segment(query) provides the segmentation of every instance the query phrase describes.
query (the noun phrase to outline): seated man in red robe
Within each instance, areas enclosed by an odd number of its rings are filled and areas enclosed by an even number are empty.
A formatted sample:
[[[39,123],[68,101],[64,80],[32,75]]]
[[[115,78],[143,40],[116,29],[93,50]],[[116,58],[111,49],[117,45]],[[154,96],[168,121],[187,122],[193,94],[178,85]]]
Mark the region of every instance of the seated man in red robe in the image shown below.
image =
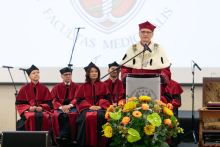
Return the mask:
[[[105,114],[107,107],[108,109],[111,103],[112,103],[108,87],[105,83],[100,81],[100,71],[98,67],[94,64],[91,62],[88,66],[84,68],[86,72],[86,82],[81,85],[80,86],[76,94],[76,106],[79,113],[76,123],[78,128],[77,131],[77,142],[79,146],[103,146],[104,139],[106,142],[106,138],[102,135],[102,126],[106,123]]]
[[[76,92],[79,86],[79,85],[73,82],[72,81],[72,69],[66,67],[60,70],[62,80],[64,81],[54,86],[51,92],[53,99],[54,97],[53,103],[54,109],[54,113],[52,116],[52,122],[54,139],[56,139],[56,143],[59,145],[64,146],[68,146],[68,144],[70,144],[74,142],[75,135],[76,131],[76,125],[77,111],[75,107],[76,100],[74,98]]]
[[[117,103],[117,81],[119,82],[118,85],[118,102],[121,102],[125,104],[126,102],[125,98],[125,94],[121,80],[117,79],[117,71],[111,72],[115,69],[120,65],[116,62],[114,62],[108,65],[109,66],[108,73],[113,72],[109,75],[109,79],[108,79],[105,81],[104,81],[107,85],[110,91],[111,99],[113,103],[113,106],[116,107]]]
[[[16,98],[16,107],[21,119],[17,121],[16,128],[17,131],[50,131],[51,126],[50,115],[51,109],[53,109],[52,101],[53,99],[48,88],[39,82],[39,70],[36,66],[32,65],[29,69],[26,70],[28,76],[31,80],[31,82],[21,88]]]
[[[121,68],[121,78],[123,82],[124,83],[125,83],[125,79],[128,73],[145,73],[162,74],[161,80],[162,78],[161,93],[161,100],[165,103],[169,103],[170,99],[162,95],[170,89],[166,88],[165,88],[169,82],[170,81],[171,73],[169,67],[170,63],[162,46],[152,41],[151,40],[154,34],[154,30],[156,27],[149,22],[147,20],[147,22],[140,24],[139,25],[139,32],[140,42],[129,47],[122,60],[120,64],[121,65],[139,53],[144,50],[143,42],[144,43],[148,45],[152,52],[148,51],[148,50],[134,58],[134,59],[130,61],[123,66]]]

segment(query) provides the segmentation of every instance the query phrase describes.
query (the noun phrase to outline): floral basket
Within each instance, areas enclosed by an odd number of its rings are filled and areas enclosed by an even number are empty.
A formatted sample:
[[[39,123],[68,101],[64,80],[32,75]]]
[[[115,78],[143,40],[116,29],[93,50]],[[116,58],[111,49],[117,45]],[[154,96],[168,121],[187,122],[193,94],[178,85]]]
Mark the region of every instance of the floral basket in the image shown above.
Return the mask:
[[[173,115],[172,111],[173,107],[170,103],[166,104],[158,100],[154,100],[159,104],[155,106],[155,102],[152,101],[150,97],[146,96],[140,96],[138,100],[136,97],[129,98],[127,104],[119,103],[118,107],[114,108],[112,105],[108,108],[106,112],[105,117],[108,121],[105,125],[103,125],[104,136],[111,138],[113,142],[109,146],[115,146],[119,147],[123,146],[130,147],[147,147],[145,146],[154,147],[170,147],[166,142],[166,138],[170,138],[171,136],[176,137],[178,133],[183,133],[183,128],[178,127],[179,123]]]

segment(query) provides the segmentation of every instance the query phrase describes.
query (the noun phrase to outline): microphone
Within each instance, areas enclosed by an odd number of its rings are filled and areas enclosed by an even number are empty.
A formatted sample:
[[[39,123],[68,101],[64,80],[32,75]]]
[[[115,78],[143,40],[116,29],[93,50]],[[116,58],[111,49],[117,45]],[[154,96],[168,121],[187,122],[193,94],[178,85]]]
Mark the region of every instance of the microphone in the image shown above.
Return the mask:
[[[77,29],[85,29],[85,27],[77,27],[79,28],[74,28]]]
[[[4,66],[4,65],[1,67],[6,68],[12,68],[14,67],[8,66]]]
[[[201,71],[201,68],[192,60],[195,66]]]
[[[146,42],[143,42],[143,44],[146,50],[149,50],[147,51],[152,52],[150,48],[148,46]]]
[[[18,69],[21,70],[26,71],[28,69],[20,68]]]

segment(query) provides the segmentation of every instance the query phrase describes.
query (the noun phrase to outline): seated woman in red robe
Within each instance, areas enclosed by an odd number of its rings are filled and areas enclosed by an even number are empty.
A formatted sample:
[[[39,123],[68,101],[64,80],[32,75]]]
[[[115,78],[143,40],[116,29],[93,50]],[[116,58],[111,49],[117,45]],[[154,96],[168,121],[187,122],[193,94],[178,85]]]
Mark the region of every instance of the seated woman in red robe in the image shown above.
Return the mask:
[[[91,62],[88,66],[84,68],[86,72],[86,82],[81,85],[80,86],[76,94],[76,105],[79,115],[78,115],[76,123],[78,128],[77,131],[77,142],[79,146],[101,146],[101,145],[106,138],[102,136],[102,126],[106,123],[105,114],[106,109],[110,106],[111,102],[111,99],[109,91],[107,85],[103,82],[100,81],[100,71],[98,67],[94,64]]]
[[[16,126],[16,130],[19,131],[50,131],[51,126],[50,115],[51,109],[53,109],[52,101],[53,99],[48,88],[39,82],[39,70],[36,66],[32,65],[29,69],[26,70],[28,76],[31,80],[31,82],[21,88],[16,98],[16,107],[21,119],[17,121]]]

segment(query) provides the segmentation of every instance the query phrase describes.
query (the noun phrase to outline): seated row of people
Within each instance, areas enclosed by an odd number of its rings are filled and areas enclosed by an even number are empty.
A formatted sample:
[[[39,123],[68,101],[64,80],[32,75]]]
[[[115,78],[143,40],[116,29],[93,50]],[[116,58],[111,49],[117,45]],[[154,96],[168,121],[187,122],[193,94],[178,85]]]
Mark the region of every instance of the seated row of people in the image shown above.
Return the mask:
[[[72,81],[72,69],[68,68],[64,68],[60,70],[61,76],[63,82],[54,86],[51,92],[51,94],[48,88],[39,82],[39,69],[33,65],[26,71],[31,82],[21,88],[17,97],[16,98],[16,107],[21,119],[17,121],[16,130],[23,131],[50,131],[53,135],[54,141],[59,145],[65,146],[72,143],[76,140],[79,146],[105,146],[108,139],[102,136],[102,126],[106,123],[105,114],[105,110],[112,104],[116,107],[117,97],[116,99],[117,91],[117,72],[111,72],[109,79],[104,82],[100,82],[100,71],[98,67],[91,62],[88,66],[84,68],[86,72],[86,76],[85,83],[79,85],[73,82]],[[123,101],[125,104],[125,96],[122,82],[119,80],[119,101]],[[109,65],[109,73],[120,65],[115,62]]]

